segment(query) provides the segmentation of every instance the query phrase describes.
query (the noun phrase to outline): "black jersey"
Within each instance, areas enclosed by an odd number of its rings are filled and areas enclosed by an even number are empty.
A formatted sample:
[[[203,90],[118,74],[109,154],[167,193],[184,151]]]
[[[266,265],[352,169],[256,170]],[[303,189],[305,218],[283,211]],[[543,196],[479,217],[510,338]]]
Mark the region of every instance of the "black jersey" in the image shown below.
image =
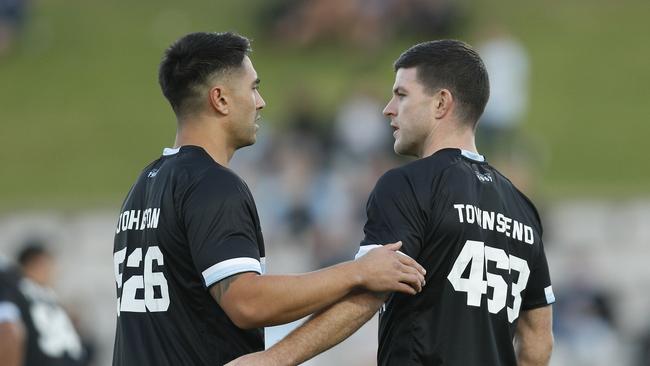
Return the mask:
[[[18,270],[2,257],[0,255],[0,322],[14,322],[21,321],[21,315],[19,305],[22,299],[18,287],[21,277]]]
[[[263,329],[242,330],[235,325],[210,295],[208,287],[227,277],[244,272],[263,273],[264,247],[257,211],[251,194],[246,184],[233,172],[215,162],[201,147],[184,146],[178,149],[165,149],[164,154],[144,169],[126,197],[118,219],[114,244],[114,261],[117,290],[117,326],[113,366],[136,366],[221,365],[244,354],[262,350],[264,346]]]
[[[21,321],[25,327],[26,333],[26,342],[23,366],[79,366],[86,363],[86,354],[79,337],[73,325],[65,311],[60,305],[56,296],[51,289],[43,287],[20,275],[19,269],[5,263],[0,263],[0,317],[11,317]]]
[[[481,156],[457,149],[443,149],[430,156],[389,171],[380,178],[368,201],[365,234],[357,257],[378,245],[403,240],[402,252],[426,267],[426,285],[421,293],[414,296],[394,293],[380,311],[378,364],[395,366],[420,365],[433,366],[516,365],[513,339],[520,311],[548,305],[554,301],[542,240],[542,228],[538,214],[532,203],[507,179],[483,160]]]

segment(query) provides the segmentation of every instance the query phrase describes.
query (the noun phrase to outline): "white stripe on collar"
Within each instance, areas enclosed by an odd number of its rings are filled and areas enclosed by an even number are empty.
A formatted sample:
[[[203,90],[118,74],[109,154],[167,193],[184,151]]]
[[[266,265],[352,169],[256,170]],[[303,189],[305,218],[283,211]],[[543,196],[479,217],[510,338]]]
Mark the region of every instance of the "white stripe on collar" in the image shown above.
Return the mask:
[[[476,153],[466,150],[461,149],[461,154],[466,157],[472,160],[478,161],[480,162],[484,162],[485,160],[484,156],[480,155],[481,154]]]
[[[180,146],[179,148],[164,148],[163,151],[163,156],[167,156],[176,154],[180,150]]]

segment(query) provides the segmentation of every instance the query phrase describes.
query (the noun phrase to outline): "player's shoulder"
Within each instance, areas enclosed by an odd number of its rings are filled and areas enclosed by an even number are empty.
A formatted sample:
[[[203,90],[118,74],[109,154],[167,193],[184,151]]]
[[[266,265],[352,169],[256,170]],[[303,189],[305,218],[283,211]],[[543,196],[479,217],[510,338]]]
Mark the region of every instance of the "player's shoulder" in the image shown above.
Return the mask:
[[[392,169],[388,171],[380,178],[379,182],[395,184],[410,182],[414,184],[421,182],[427,185],[434,179],[439,176],[447,169],[461,160],[461,153],[459,149],[443,149],[438,151],[430,156],[412,161],[403,165]]]
[[[542,224],[541,217],[538,210],[536,206],[530,198],[524,193],[507,177],[497,169],[491,166],[492,169],[495,173],[510,189],[514,194],[516,198],[528,208],[535,218],[541,230],[542,230]]]
[[[178,179],[186,181],[189,185],[196,184],[215,184],[221,186],[228,187],[233,185],[237,186],[245,184],[241,178],[230,169],[219,164],[202,148],[198,146],[187,145],[176,149],[165,149],[163,156],[164,161],[161,169],[168,169],[170,173]]]

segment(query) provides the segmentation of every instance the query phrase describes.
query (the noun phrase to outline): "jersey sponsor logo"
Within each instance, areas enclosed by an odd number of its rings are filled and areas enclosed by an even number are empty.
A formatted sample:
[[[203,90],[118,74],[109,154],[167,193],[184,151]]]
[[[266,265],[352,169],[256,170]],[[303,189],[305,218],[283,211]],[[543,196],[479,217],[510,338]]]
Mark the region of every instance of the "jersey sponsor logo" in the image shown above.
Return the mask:
[[[502,233],[506,236],[528,244],[534,244],[534,230],[528,225],[524,224],[497,212],[484,210],[469,204],[454,204],[453,208],[457,210],[459,222],[462,223],[475,224],[485,230],[495,231]]]
[[[475,174],[479,180],[479,181],[484,182],[493,182],[493,179],[490,173],[481,173],[477,171],[474,171]]]
[[[164,266],[164,260],[162,252],[158,246],[151,246],[145,249],[144,264],[142,274],[131,275],[127,280],[123,282],[123,271],[127,248],[124,248],[114,253],[114,272],[118,291],[117,306],[117,313],[119,317],[121,312],[163,312],[168,310],[170,302],[168,285],[166,278],[162,272],[154,272],[153,267],[154,261],[158,267]],[[136,248],[131,253],[126,260],[126,267],[139,269],[141,268],[143,248]],[[143,290],[144,294],[144,298],[135,298],[139,290]],[[159,296],[156,296],[155,287],[159,288]]]
[[[156,169],[152,169],[151,172],[150,170],[147,176],[149,178],[153,178],[157,175],[158,171],[157,167]]]
[[[464,245],[455,262],[447,278],[456,292],[465,292],[467,296],[467,306],[481,307],[483,295],[488,295],[488,287],[493,289],[492,296],[487,298],[487,308],[490,313],[496,314],[507,307],[507,316],[510,324],[518,318],[522,301],[521,293],[526,287],[530,275],[530,271],[527,261],[511,254],[509,255],[502,249],[490,247],[479,241],[468,240]],[[505,277],[495,273],[491,273],[488,269],[488,262],[493,262],[496,269],[506,271],[510,275]],[[469,274],[467,278],[462,276],[469,266]],[[509,284],[506,280],[515,278],[517,279]],[[518,272],[517,276],[513,276],[513,272]]]
[[[127,210],[122,212],[119,216],[116,230],[116,234],[129,230],[135,230],[154,229],[158,227],[160,211],[160,208],[148,208],[144,210]]]

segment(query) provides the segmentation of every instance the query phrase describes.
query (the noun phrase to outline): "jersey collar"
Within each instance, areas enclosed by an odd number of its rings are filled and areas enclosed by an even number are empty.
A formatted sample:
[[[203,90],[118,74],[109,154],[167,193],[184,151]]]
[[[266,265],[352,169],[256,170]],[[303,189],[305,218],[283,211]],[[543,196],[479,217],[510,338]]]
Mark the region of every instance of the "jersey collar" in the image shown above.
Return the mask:
[[[462,149],[460,150],[462,155],[472,160],[478,161],[480,162],[484,162],[485,160],[484,156],[477,153],[472,152],[467,150]]]

